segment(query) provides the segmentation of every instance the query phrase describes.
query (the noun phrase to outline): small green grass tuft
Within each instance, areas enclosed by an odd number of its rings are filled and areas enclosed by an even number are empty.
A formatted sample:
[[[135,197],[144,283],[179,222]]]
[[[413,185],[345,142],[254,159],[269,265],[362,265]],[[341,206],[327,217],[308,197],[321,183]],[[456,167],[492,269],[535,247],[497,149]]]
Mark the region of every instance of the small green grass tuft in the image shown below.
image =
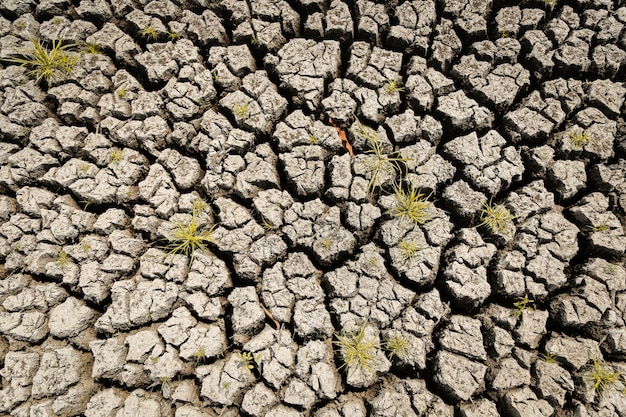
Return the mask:
[[[512,313],[513,316],[518,318],[522,316],[523,312],[527,310],[532,310],[533,308],[532,304],[534,304],[534,301],[529,298],[527,294],[525,294],[523,298],[513,304],[515,308],[515,309]]]
[[[83,49],[84,53],[96,55],[98,54],[102,54],[102,49],[100,45],[95,43],[87,43]]]
[[[204,211],[209,208],[209,205],[206,200],[205,200],[201,198],[198,198],[192,201],[192,212],[193,216],[197,216],[198,215]]]
[[[582,149],[585,145],[589,144],[591,140],[587,131],[573,131],[569,133],[569,138],[572,144],[573,148],[578,149]]]
[[[404,91],[404,88],[402,82],[394,79],[388,79],[385,83],[384,87],[384,91],[388,94],[395,94],[393,93]]]
[[[117,149],[113,149],[109,155],[109,163],[114,164],[118,163],[122,160],[123,154],[122,150],[115,148]]]
[[[343,362],[339,369],[345,368],[365,371],[369,373],[373,373],[373,368],[376,364],[376,348],[378,344],[375,337],[369,340],[365,340],[365,334],[366,324],[363,324],[358,332],[343,334],[335,333],[336,341],[333,342],[338,350]]]
[[[559,356],[552,352],[547,352],[539,355],[539,359],[547,363],[559,363]]]
[[[597,226],[593,225],[591,228],[592,233],[600,233],[605,232],[610,230],[610,228],[607,223],[606,220],[605,222]]]
[[[194,354],[195,365],[197,366],[205,361],[207,357],[206,354],[204,346],[200,346],[196,352]]]
[[[401,240],[399,246],[402,251],[402,256],[405,261],[412,262],[417,252],[423,249],[417,242],[413,241]]]
[[[116,91],[116,95],[121,99],[127,98],[126,97],[129,91],[124,87],[122,87],[117,90]]]
[[[19,56],[3,59],[8,62],[18,64],[28,68],[31,75],[35,77],[35,83],[43,82],[49,89],[53,82],[71,73],[75,65],[78,61],[78,55],[70,53],[75,44],[63,44],[62,38],[52,42],[51,49],[48,49],[42,40],[31,40],[32,50]]]
[[[140,33],[146,40],[151,41],[156,41],[158,40],[160,35],[154,27],[150,25],[148,25],[141,30]]]
[[[172,30],[168,32],[168,39],[173,42],[175,42],[179,39],[181,38],[181,34],[175,31]]]
[[[394,217],[410,221],[412,223],[417,226],[425,223],[432,219],[432,209],[433,203],[427,199],[430,197],[411,187],[408,191],[396,185],[394,188],[395,199],[394,206],[387,212]]]
[[[241,364],[241,366],[249,373],[251,373],[255,366],[254,364],[257,359],[258,361],[258,355],[254,355],[250,352],[240,352],[238,353]]]
[[[594,391],[600,396],[609,388],[615,385],[620,381],[622,377],[620,372],[613,372],[601,359],[593,359],[593,368],[589,372],[587,376],[592,383]]]
[[[273,231],[278,229],[278,226],[272,221],[262,216],[262,226],[265,230],[269,231]]]
[[[249,107],[247,103],[243,104],[242,104],[234,106],[234,114],[243,120],[247,120],[249,116],[248,111],[248,107]]]
[[[57,263],[60,267],[64,267],[68,265],[70,262],[70,258],[68,253],[63,250],[60,250],[58,254]]]
[[[500,204],[493,204],[491,199],[489,203],[485,203],[483,208],[481,211],[481,222],[478,226],[484,226],[492,233],[507,233],[509,228],[510,222],[515,218],[505,206]]]
[[[352,130],[355,135],[365,140],[369,149],[366,153],[372,155],[363,161],[363,166],[371,175],[368,187],[368,193],[372,194],[376,188],[381,188],[383,184],[383,179],[385,175],[394,177],[405,169],[408,159],[400,157],[398,153],[387,154],[384,150],[383,142],[375,130],[363,124],[357,120],[357,128]]]
[[[204,229],[202,228],[200,222],[197,220],[195,212],[188,221],[179,221],[175,223],[175,228],[170,238],[170,244],[165,248],[169,251],[169,255],[179,254],[183,254],[192,259],[197,250],[208,251],[208,243],[217,243],[213,235],[214,226]]]
[[[396,358],[402,361],[408,358],[409,354],[410,344],[405,336],[401,333],[395,333],[386,339],[384,346],[388,353],[390,359]]]

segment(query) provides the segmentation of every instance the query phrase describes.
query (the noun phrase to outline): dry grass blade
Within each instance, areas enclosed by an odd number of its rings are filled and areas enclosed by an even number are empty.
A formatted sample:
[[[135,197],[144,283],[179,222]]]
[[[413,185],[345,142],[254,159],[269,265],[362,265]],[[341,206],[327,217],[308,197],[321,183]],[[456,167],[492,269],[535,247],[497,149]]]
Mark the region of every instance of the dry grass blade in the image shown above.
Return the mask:
[[[32,47],[32,51],[28,53],[24,53],[19,57],[15,57],[4,59],[5,61],[18,64],[25,67],[29,68],[30,72],[36,79],[36,84],[43,80],[49,89],[53,82],[61,77],[70,73],[79,58],[69,53],[70,49],[77,45],[71,44],[63,44],[63,40],[52,41],[52,47],[49,51],[41,40],[31,40]]]

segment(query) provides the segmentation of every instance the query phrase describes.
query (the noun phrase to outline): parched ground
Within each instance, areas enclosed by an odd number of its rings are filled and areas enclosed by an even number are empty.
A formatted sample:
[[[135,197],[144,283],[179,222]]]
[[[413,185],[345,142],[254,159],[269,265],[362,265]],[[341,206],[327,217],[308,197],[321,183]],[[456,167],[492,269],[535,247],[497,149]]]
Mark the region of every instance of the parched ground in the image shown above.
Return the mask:
[[[156,417],[261,416],[287,417],[432,416],[469,417],[626,416],[626,121],[626,5],[623,0],[476,1],[472,0],[0,0],[0,346],[0,416]],[[32,52],[34,46],[72,45],[57,51],[63,65],[48,82],[11,60]]]

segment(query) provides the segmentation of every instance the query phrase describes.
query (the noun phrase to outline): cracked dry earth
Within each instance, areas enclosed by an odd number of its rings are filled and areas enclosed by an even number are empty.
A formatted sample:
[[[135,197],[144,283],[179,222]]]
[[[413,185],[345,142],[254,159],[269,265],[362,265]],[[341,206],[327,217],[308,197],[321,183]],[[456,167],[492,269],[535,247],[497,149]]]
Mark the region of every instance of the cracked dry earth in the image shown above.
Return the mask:
[[[157,417],[258,416],[444,416],[469,417],[626,416],[626,126],[624,119],[626,48],[626,6],[623,0],[531,1],[419,0],[43,0],[1,0],[0,5],[0,56],[6,59],[29,50],[31,39],[79,44],[72,52],[78,59],[69,75],[38,85],[26,68],[2,60],[0,73],[0,414],[15,416]],[[207,241],[193,253],[168,253],[182,228],[193,226]],[[400,199],[421,192],[422,216],[414,222],[399,214]],[[358,343],[362,362],[349,353],[341,341]],[[489,228],[488,207],[501,215],[496,227]]]

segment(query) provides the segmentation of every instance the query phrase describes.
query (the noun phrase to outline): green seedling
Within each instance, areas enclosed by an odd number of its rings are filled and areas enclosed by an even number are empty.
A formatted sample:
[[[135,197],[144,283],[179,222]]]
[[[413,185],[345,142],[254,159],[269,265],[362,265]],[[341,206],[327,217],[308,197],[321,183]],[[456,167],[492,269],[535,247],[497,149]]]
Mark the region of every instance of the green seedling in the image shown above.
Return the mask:
[[[116,95],[120,98],[122,99],[126,98],[128,92],[126,88],[122,87],[116,91]]]
[[[384,176],[390,176],[394,177],[399,173],[406,169],[406,162],[408,159],[398,156],[399,153],[385,154],[383,142],[376,131],[369,127],[364,125],[357,120],[357,128],[352,130],[356,136],[365,140],[369,150],[365,152],[371,156],[363,161],[363,166],[371,175],[368,187],[368,193],[371,195],[376,188],[381,188]]]
[[[52,41],[52,46],[49,50],[41,40],[31,40],[32,50],[19,56],[3,59],[8,62],[18,64],[29,69],[29,74],[34,77],[36,83],[43,82],[49,89],[53,82],[71,73],[75,65],[78,61],[78,56],[71,53],[71,49],[75,47],[75,44],[64,44],[60,38],[59,40]]]
[[[234,106],[234,112],[236,116],[243,120],[247,120],[249,116],[248,113],[248,107],[249,107],[247,103],[243,104],[242,104]]]
[[[279,229],[277,228],[279,227],[270,220],[262,216],[262,226],[265,230],[272,231]]]
[[[148,25],[141,30],[141,35],[149,41],[157,41],[159,37],[159,34],[156,29],[152,26]]]
[[[396,358],[402,361],[406,359],[409,355],[410,344],[408,340],[400,333],[396,333],[386,339],[384,346],[388,353],[390,359]]]
[[[193,214],[191,219],[187,221],[179,221],[175,223],[175,228],[170,238],[170,244],[165,248],[169,251],[169,255],[179,254],[183,254],[192,259],[193,259],[197,250],[208,251],[207,245],[211,243],[216,244],[213,234],[214,226],[206,229],[202,228],[200,223]]]
[[[582,149],[585,145],[589,144],[591,140],[587,131],[573,131],[569,133],[569,138],[571,141],[573,148],[578,149]]]
[[[622,378],[620,372],[613,372],[601,359],[593,359],[593,368],[589,371],[587,376],[592,383],[594,391],[600,396],[609,388],[617,384]]]
[[[404,88],[402,82],[394,79],[388,79],[385,83],[384,87],[384,91],[388,94],[395,94],[393,93],[404,91]]]
[[[515,308],[515,309],[512,314],[515,317],[521,317],[524,311],[528,310],[532,310],[533,308],[532,304],[534,304],[534,301],[529,298],[527,294],[525,296],[518,301],[513,304]]]
[[[417,252],[423,249],[417,242],[413,241],[401,240],[399,246],[402,251],[402,256],[404,261],[412,262]]]
[[[241,362],[241,366],[245,368],[248,373],[251,373],[254,368],[254,362],[258,359],[258,355],[254,355],[250,352],[239,352],[238,354]]]
[[[70,258],[68,253],[63,250],[60,250],[58,254],[57,264],[61,267],[63,267],[67,266],[70,262]]]
[[[540,354],[538,358],[547,363],[559,363],[558,355],[554,353],[550,352],[545,352],[547,353]]]
[[[119,163],[122,160],[123,154],[122,150],[117,149],[113,149],[110,154],[109,157],[109,162],[113,164]]]
[[[395,199],[394,206],[387,212],[393,216],[410,222],[417,226],[425,223],[432,219],[432,202],[428,201],[428,196],[413,188],[412,188],[407,191],[398,186],[394,186]]]
[[[173,42],[176,42],[181,36],[181,34],[173,30],[168,32],[168,39]]]
[[[343,362],[339,369],[345,368],[350,369],[361,370],[369,373],[373,373],[373,369],[376,364],[376,349],[378,345],[376,337],[369,340],[365,340],[365,330],[366,326],[364,323],[357,333],[342,333],[344,334],[335,333],[336,341],[332,342],[337,348]]]
[[[204,211],[209,208],[209,205],[206,200],[205,200],[201,198],[196,198],[192,203],[192,213],[193,217],[198,215]]]
[[[103,53],[101,48],[99,44],[94,43],[87,43],[84,48],[84,52],[88,54],[94,54],[94,55]]]
[[[481,211],[481,222],[478,226],[484,226],[492,233],[508,233],[510,222],[516,217],[503,205],[497,204],[493,204],[491,199],[489,203],[485,203],[483,208]]]
[[[195,364],[197,367],[200,363],[204,363],[206,359],[206,354],[204,346],[200,346],[196,352],[194,354]]]

